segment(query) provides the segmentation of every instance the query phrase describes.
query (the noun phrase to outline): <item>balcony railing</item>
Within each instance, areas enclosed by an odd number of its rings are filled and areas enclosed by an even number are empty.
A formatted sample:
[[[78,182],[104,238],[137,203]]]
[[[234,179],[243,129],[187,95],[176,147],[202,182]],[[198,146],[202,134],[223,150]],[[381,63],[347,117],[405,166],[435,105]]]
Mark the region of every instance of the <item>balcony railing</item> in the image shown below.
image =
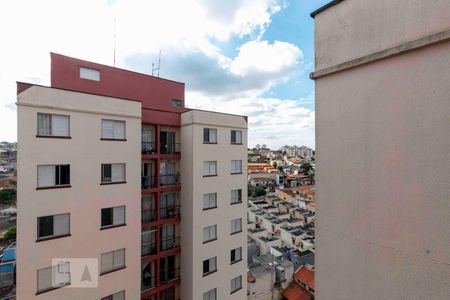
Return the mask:
[[[160,186],[176,185],[180,184],[179,175],[171,174],[166,175],[162,174],[161,176],[160,174]]]
[[[142,257],[150,255],[152,255],[156,254],[156,242],[150,242],[148,243],[143,243],[141,246],[141,255]]]
[[[155,154],[156,152],[156,143],[154,142],[142,142],[142,154]]]
[[[180,245],[180,237],[170,236],[172,237],[162,237],[160,246],[160,250],[163,251],[169,250],[171,249],[178,248]]]
[[[143,209],[141,212],[141,220],[143,224],[152,222],[156,221],[156,210],[152,209]]]
[[[170,143],[166,144],[161,144],[160,147],[160,153],[163,154],[179,154],[180,152],[180,143]]]
[[[180,207],[179,205],[177,206],[172,206],[168,207],[160,208],[160,218],[163,219],[175,218],[180,217]]]
[[[163,284],[168,282],[179,278],[180,276],[180,269],[179,267],[177,268],[161,269],[160,272],[160,284]]]
[[[156,187],[155,176],[142,176],[141,179],[141,185],[142,189],[146,189]]]

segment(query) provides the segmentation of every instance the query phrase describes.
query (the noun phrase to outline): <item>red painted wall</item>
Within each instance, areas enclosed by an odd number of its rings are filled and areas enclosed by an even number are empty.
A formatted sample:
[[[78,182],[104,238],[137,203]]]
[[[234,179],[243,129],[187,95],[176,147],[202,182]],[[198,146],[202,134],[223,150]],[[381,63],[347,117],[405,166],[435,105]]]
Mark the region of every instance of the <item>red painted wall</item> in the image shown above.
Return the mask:
[[[142,107],[148,109],[153,109],[179,113],[183,112],[187,109],[172,107],[171,100],[175,99],[184,101],[184,95],[185,87],[184,83],[177,82],[117,68],[77,59],[65,56],[59,54],[51,53],[51,86],[57,88],[127,99],[137,100],[142,102]],[[95,69],[100,71],[100,81],[94,81],[80,78],[79,71],[80,67]],[[173,116],[170,116],[168,122],[167,126],[173,123]],[[155,124],[159,122],[152,122],[143,118],[143,122]],[[143,117],[148,114],[143,109]],[[179,114],[177,126],[179,126]]]

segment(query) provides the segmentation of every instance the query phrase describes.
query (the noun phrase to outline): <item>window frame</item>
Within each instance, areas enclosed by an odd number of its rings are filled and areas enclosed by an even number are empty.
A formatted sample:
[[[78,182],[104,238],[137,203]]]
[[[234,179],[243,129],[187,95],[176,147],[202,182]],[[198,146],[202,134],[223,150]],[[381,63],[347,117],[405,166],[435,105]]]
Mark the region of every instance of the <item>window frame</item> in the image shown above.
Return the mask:
[[[209,193],[203,194],[202,205],[202,210],[209,210],[217,208],[217,192],[213,193]],[[213,200],[214,206],[209,206],[211,205],[205,206],[205,196],[208,196],[208,204],[211,204],[211,195],[214,195],[214,199]]]
[[[240,275],[236,277],[231,279],[230,286],[231,287],[230,290],[231,290],[230,294],[232,294],[242,289],[242,275]],[[236,280],[239,280],[239,285],[236,285]]]
[[[79,78],[82,79],[87,80],[100,82],[101,80],[101,71],[97,69],[86,67],[80,66],[79,69]],[[85,74],[93,73],[98,74],[98,79],[93,77],[86,76],[82,76],[82,70],[86,70],[88,72]],[[95,72],[92,72],[93,71]]]
[[[109,119],[101,119],[101,123],[100,140],[107,141],[127,141],[127,133],[126,135],[127,129],[126,122],[125,120]],[[113,123],[113,128],[112,137],[104,137],[103,134],[103,128],[104,122],[109,122]],[[120,124],[118,123],[123,124],[123,137],[115,137],[115,124]]]
[[[202,174],[203,177],[211,177],[218,176],[218,166],[217,161],[203,161],[203,165]],[[210,173],[211,171],[211,165],[214,165],[215,167],[215,173],[213,174]],[[210,172],[207,174],[204,173],[206,164],[208,164],[208,170]]]
[[[234,219],[230,221],[230,235],[232,235],[237,234],[242,232],[242,218],[237,218],[239,219]],[[235,225],[238,224],[234,222],[239,221],[240,227],[239,231],[235,229],[239,227]],[[233,231],[233,226],[234,228],[235,231]]]
[[[70,180],[70,164],[59,164],[53,165],[47,164],[45,165],[37,165],[37,178],[36,176],[37,181],[37,185],[36,190],[49,189],[63,188],[67,188],[71,187]],[[55,182],[54,185],[46,185],[40,186],[39,183],[39,177],[40,179],[39,172],[39,168],[42,167],[54,167],[54,172],[53,181]],[[61,173],[62,175],[61,168],[64,167],[68,167],[68,183],[62,184],[57,184],[57,174],[59,175],[58,177],[58,181],[61,182]]]
[[[203,294],[203,300],[217,300],[217,288],[213,288],[215,289],[212,289],[204,293]],[[213,292],[215,294],[210,294]],[[208,298],[205,298],[206,297]]]
[[[236,190],[231,190],[231,195],[230,204],[233,205],[242,203],[242,189],[234,189]],[[237,201],[233,201],[233,193],[236,192],[237,192]]]
[[[176,99],[172,99],[171,102],[171,106],[177,108],[183,108],[184,106],[184,101],[182,100]]]
[[[203,272],[202,276],[205,277],[216,272],[217,272],[217,256],[215,256],[202,261],[204,262],[203,263],[202,268]],[[205,263],[209,264],[208,265],[208,269],[205,273]],[[212,266],[214,266],[214,269],[211,269]]]
[[[210,225],[203,228],[203,244],[205,244],[217,240],[217,224],[213,224],[215,225]],[[208,233],[209,239],[206,240],[204,239],[205,235],[205,230],[208,230]],[[211,228],[214,228],[214,233],[215,233],[213,238],[211,238]]]
[[[230,144],[233,145],[242,145],[243,143],[243,134],[242,130],[231,130]],[[237,141],[238,133],[240,134],[240,142]],[[235,141],[233,143],[233,134],[234,132],[234,137]]]
[[[233,175],[238,174],[242,174],[243,172],[243,161],[241,160],[231,160],[231,167],[230,174]],[[240,170],[236,170],[236,162],[240,162]]]
[[[36,227],[37,225],[36,238],[36,242],[40,242],[54,239],[66,237],[71,236],[71,232],[70,213],[61,213],[63,214],[59,214],[49,215],[37,217],[37,222]],[[62,215],[67,215],[68,220],[67,221],[68,226],[67,231],[66,233],[58,234],[54,235],[55,229],[55,221],[54,217],[57,216],[64,216]],[[51,217],[52,225],[52,234],[50,235],[40,236],[40,232],[43,230],[40,230],[41,225],[40,224],[40,219],[43,218],[49,218],[47,217]]]
[[[71,279],[69,275],[69,283],[63,284],[59,286],[54,286],[53,283],[53,273],[55,272],[54,268],[59,268],[59,265],[53,265],[51,266],[39,269],[36,270],[36,280],[37,278],[36,285],[36,295],[42,294],[50,291],[65,287],[70,285],[71,283],[70,279]],[[46,275],[51,279],[51,281],[49,287],[39,289],[39,282],[40,284],[39,276],[39,272],[43,272],[48,270],[51,269],[51,276]],[[70,262],[65,262],[65,264],[68,264],[69,268],[69,273],[70,275]]]
[[[101,254],[100,259],[100,276],[114,272],[121,270],[126,268],[126,248],[120,248],[122,249],[117,249],[112,251],[106,252]],[[123,251],[123,265],[115,267],[114,266],[114,254],[119,251]],[[110,269],[104,270],[102,268],[103,260],[103,256],[108,254],[111,254],[112,256],[111,262],[112,264]]]
[[[100,300],[115,300],[114,297],[119,295],[123,295],[123,298],[120,299],[125,299],[125,290],[122,290],[120,291],[101,298]]]
[[[231,265],[239,262],[242,261],[242,247],[240,247],[230,250],[230,263]],[[236,253],[239,253],[239,257],[240,258],[236,259],[237,256]],[[234,258],[235,258],[233,261],[233,250],[234,252]],[[236,251],[239,250],[239,252]]]
[[[203,128],[203,143],[206,144],[218,144],[218,132],[217,128]],[[215,141],[211,141],[211,136],[212,138],[211,132],[215,132]],[[207,140],[205,139],[207,136]]]
[[[126,183],[126,163],[102,163],[101,166],[101,180],[100,185],[120,184],[125,183]],[[123,176],[122,180],[115,181],[111,180],[113,179],[113,165],[123,165]],[[105,179],[104,175],[105,171],[105,166],[106,166],[109,165],[111,170],[110,169],[111,174],[111,178],[108,180],[103,180]]]
[[[56,138],[67,139],[71,139],[71,135],[70,133],[71,129],[70,124],[70,115],[58,114],[51,113],[37,112],[37,118],[36,137],[39,138]],[[67,135],[56,135],[52,133],[53,131],[53,116],[66,117],[67,119]],[[40,114],[42,116],[47,115],[45,116],[50,116],[50,134],[44,134],[46,133],[39,132],[40,128],[39,123],[39,118]]]
[[[100,214],[100,230],[108,229],[117,227],[126,226],[126,205],[120,205],[118,206],[102,208],[101,207]],[[102,225],[103,223],[103,210],[105,210],[108,209],[112,210],[111,217],[112,223],[108,225]],[[123,208],[123,223],[120,223],[114,224],[114,221],[115,209]]]

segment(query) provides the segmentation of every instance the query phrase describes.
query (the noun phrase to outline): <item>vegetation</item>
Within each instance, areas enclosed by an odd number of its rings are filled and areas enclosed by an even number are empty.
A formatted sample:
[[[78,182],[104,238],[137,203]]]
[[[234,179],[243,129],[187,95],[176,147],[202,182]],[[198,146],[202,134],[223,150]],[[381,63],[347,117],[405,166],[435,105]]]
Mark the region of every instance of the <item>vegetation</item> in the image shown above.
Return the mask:
[[[260,187],[256,187],[253,192],[252,195],[253,197],[257,197],[262,196],[266,194],[266,192],[265,188]]]
[[[312,169],[313,171],[313,169],[312,165],[308,162],[305,162],[301,164],[300,167],[304,172],[305,174],[309,174]]]
[[[16,241],[16,227],[13,227],[11,228],[6,232],[4,236],[4,240],[8,241],[10,243],[14,241]]]
[[[16,200],[17,194],[15,190],[11,189],[3,189],[5,190],[0,190],[0,204],[5,205],[10,205],[16,202]]]

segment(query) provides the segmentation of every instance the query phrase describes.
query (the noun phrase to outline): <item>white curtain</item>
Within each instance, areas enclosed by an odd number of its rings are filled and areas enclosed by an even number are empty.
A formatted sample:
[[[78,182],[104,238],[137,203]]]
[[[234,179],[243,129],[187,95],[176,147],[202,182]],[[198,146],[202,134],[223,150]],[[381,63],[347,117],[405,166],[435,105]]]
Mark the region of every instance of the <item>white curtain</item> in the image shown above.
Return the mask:
[[[43,187],[54,186],[55,184],[55,166],[53,165],[40,165],[42,166],[38,166],[38,187]]]
[[[125,139],[125,122],[123,121],[113,121],[113,138],[116,139]]]
[[[113,269],[123,267],[121,266],[125,266],[125,249],[121,249],[113,252]]]
[[[69,116],[57,115],[52,115],[52,132],[51,134],[55,136],[69,136]]]
[[[50,114],[46,114],[38,113],[38,135],[51,135],[51,116]]]
[[[109,252],[107,253],[103,253],[101,256],[101,273],[109,271],[112,269],[113,261],[113,252]]]
[[[59,215],[55,215],[53,216],[54,230],[53,234],[56,235],[64,235],[69,233],[69,227],[70,219],[69,214],[61,214]]]
[[[101,134],[102,138],[113,139],[114,137],[114,121],[110,120],[102,120],[101,123],[102,127],[101,125],[102,132]]]
[[[37,290],[40,291],[46,290],[51,288],[52,286],[52,267],[48,267],[48,268],[41,269],[37,271]]]
[[[125,181],[125,164],[112,164],[111,167],[112,178],[111,179],[112,182],[116,182]]]
[[[212,143],[216,143],[217,141],[217,130],[215,129],[210,129],[209,132],[210,136],[209,137],[209,142]]]
[[[119,292],[113,295],[112,300],[125,300],[125,291],[120,291],[122,292]]]
[[[116,225],[124,224],[125,222],[125,206],[121,206],[117,207],[114,207],[113,210],[113,224]]]

